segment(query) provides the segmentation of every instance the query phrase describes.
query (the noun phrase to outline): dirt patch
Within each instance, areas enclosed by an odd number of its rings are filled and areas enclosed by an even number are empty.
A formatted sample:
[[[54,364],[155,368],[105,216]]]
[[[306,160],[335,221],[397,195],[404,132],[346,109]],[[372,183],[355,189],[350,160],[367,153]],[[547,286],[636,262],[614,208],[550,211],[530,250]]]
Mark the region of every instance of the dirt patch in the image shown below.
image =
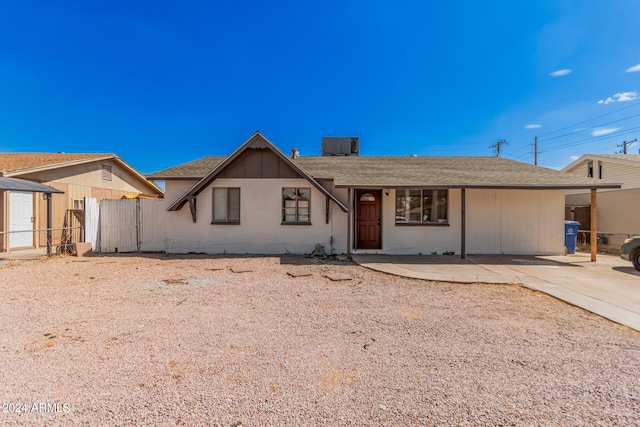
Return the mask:
[[[385,425],[638,425],[640,418],[640,334],[538,293],[517,286],[436,283],[385,275],[344,262],[295,257],[245,257],[96,255],[79,264],[65,257],[34,264],[0,269],[0,378],[3,407],[0,423],[11,425]],[[352,280],[331,282],[329,275],[346,275]],[[239,274],[231,272],[234,265],[250,271]],[[287,274],[293,270],[311,274],[298,277]]]

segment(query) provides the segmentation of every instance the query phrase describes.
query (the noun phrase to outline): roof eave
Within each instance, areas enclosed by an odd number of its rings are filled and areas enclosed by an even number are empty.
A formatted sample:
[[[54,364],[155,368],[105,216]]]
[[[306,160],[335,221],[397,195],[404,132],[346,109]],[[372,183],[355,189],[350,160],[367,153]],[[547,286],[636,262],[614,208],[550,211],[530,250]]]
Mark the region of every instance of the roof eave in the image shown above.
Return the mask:
[[[154,181],[162,181],[179,180],[198,181],[202,179],[202,176],[159,176],[145,175],[146,179]]]
[[[23,179],[16,178],[0,177],[0,191],[10,191],[38,193],[53,194],[64,194],[64,191],[39,183]]]
[[[122,159],[119,157],[114,155],[113,160],[114,160],[124,167],[133,175],[160,195],[164,197],[164,191],[153,182],[145,177],[144,175],[139,172]]]
[[[429,188],[454,189],[516,189],[539,190],[543,189],[552,190],[585,189],[617,189],[621,188],[622,184],[527,184],[517,185],[495,184],[432,184],[424,183],[422,184],[411,184],[413,185],[399,184],[392,185],[386,184],[379,185],[341,184],[335,184],[336,188],[380,189]]]

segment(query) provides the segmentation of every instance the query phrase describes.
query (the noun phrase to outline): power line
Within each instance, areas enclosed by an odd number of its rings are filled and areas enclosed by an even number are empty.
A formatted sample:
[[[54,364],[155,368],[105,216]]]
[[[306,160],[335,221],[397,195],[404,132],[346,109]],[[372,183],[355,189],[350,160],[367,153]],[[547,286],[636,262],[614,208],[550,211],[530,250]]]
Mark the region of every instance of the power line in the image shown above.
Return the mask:
[[[624,110],[635,107],[640,105],[640,102],[638,102],[633,104],[598,116],[576,123],[563,127],[539,136],[541,138],[542,138],[560,131],[584,124],[602,117],[617,113]]]
[[[604,140],[625,135],[636,132],[640,129],[640,127],[636,127],[627,130],[626,132],[605,135],[593,137],[593,138],[577,140],[554,146],[546,149],[546,151],[554,151],[560,149],[584,144],[600,140]]]
[[[514,150],[510,150],[510,155],[512,156],[517,153],[528,147],[531,144],[524,144],[520,146],[518,146],[520,147]]]
[[[605,126],[619,122],[640,116],[640,112],[639,114],[637,114],[620,119],[601,124],[600,124],[595,127],[600,127]],[[576,132],[573,132],[569,133],[545,139],[545,141],[549,141],[561,138],[567,136],[576,134],[574,133]]]
[[[603,141],[639,132],[640,131],[640,127],[634,127],[622,132],[617,132],[614,134],[609,134],[590,138],[571,141],[546,148],[544,152],[548,152],[576,146],[583,145],[599,141]],[[534,154],[534,165],[535,163],[535,153],[530,152],[517,156],[512,155],[516,152],[512,152],[509,157],[514,160],[523,161],[528,158],[529,154]],[[521,147],[517,152],[532,144],[528,144]],[[627,142],[627,146],[632,145],[628,142],[636,142],[635,140]],[[538,155],[543,152],[538,151]]]
[[[600,140],[604,140],[630,134],[638,131],[640,127],[636,127],[628,129],[623,132],[616,132],[615,135],[610,134],[592,137],[587,139],[583,139],[566,142],[553,145],[547,145],[546,142],[557,140],[569,136],[577,136],[578,132],[572,132],[547,138],[545,137],[570,128],[574,127],[626,110],[640,106],[640,101],[607,113],[602,114],[543,134],[537,137],[538,141],[534,140],[534,153],[530,152],[519,155],[516,155],[533,144],[528,143],[523,144],[514,150],[510,150],[508,157],[515,160],[524,160],[530,154],[534,154],[534,164],[537,164],[537,155],[542,153],[538,149],[538,142],[545,143],[545,152],[553,151],[565,148],[594,142]],[[629,116],[592,126],[591,129],[595,127],[602,127],[639,117],[640,114],[634,114]],[[488,148],[496,148],[496,156],[500,156],[500,146],[507,141],[501,140]],[[590,129],[583,129],[584,132]]]
[[[559,129],[542,135],[538,137],[541,142],[547,143],[547,142],[570,136],[576,136],[578,132],[572,132],[560,135],[545,139],[543,137],[560,131],[566,129],[615,113],[640,105],[640,102],[620,109],[615,111],[600,115],[590,119],[568,126]],[[526,148],[527,148],[532,144],[524,144],[510,152],[510,156],[515,159],[524,159],[529,153],[515,157],[515,155],[519,153]],[[628,116],[600,124],[594,127],[601,127],[627,120],[640,116],[640,114],[633,114],[635,115]],[[555,147],[563,147],[568,143],[563,143],[554,147],[554,145],[544,145],[551,149],[555,149]],[[583,141],[587,142],[591,142],[600,136]],[[534,163],[535,161],[535,151],[534,154]],[[603,135],[602,138],[608,137]],[[620,135],[618,132],[616,135]],[[585,131],[589,129],[584,129]]]

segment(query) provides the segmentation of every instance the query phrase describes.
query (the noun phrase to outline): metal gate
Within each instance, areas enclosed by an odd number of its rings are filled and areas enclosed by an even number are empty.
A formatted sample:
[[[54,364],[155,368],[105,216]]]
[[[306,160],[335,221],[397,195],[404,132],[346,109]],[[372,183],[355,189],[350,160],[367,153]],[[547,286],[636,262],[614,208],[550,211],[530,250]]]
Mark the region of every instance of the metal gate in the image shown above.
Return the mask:
[[[165,209],[164,199],[122,199],[120,200],[104,200],[100,201],[99,238],[100,252],[124,252],[147,251],[152,252],[165,251],[164,227]]]
[[[84,197],[85,223],[85,242],[89,242],[92,243],[92,250],[96,252],[100,250],[100,228],[99,215],[100,217],[99,204],[95,198]]]

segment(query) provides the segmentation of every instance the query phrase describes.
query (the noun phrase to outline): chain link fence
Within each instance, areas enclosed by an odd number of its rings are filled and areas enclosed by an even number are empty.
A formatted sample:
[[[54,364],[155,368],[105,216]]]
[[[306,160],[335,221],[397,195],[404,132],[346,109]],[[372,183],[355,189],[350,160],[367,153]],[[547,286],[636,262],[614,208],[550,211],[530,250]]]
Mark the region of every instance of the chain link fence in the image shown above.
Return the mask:
[[[71,253],[74,244],[82,241],[83,233],[82,226],[72,227],[19,231],[10,231],[0,232],[0,267],[11,264],[37,261],[51,256],[67,254]]]
[[[596,233],[598,252],[600,253],[618,256],[620,255],[620,248],[624,241],[626,239],[640,234],[640,233],[635,234],[631,233],[618,233],[598,232]],[[576,243],[576,247],[578,251],[588,252],[590,249],[590,238],[591,234],[589,230],[579,230],[578,233]]]
[[[639,235],[640,233],[619,233],[605,232],[597,231],[597,239],[598,245],[608,246],[613,247],[619,247],[623,244],[625,239]],[[590,230],[578,230],[577,242],[578,244],[582,243],[589,244],[591,235]]]

